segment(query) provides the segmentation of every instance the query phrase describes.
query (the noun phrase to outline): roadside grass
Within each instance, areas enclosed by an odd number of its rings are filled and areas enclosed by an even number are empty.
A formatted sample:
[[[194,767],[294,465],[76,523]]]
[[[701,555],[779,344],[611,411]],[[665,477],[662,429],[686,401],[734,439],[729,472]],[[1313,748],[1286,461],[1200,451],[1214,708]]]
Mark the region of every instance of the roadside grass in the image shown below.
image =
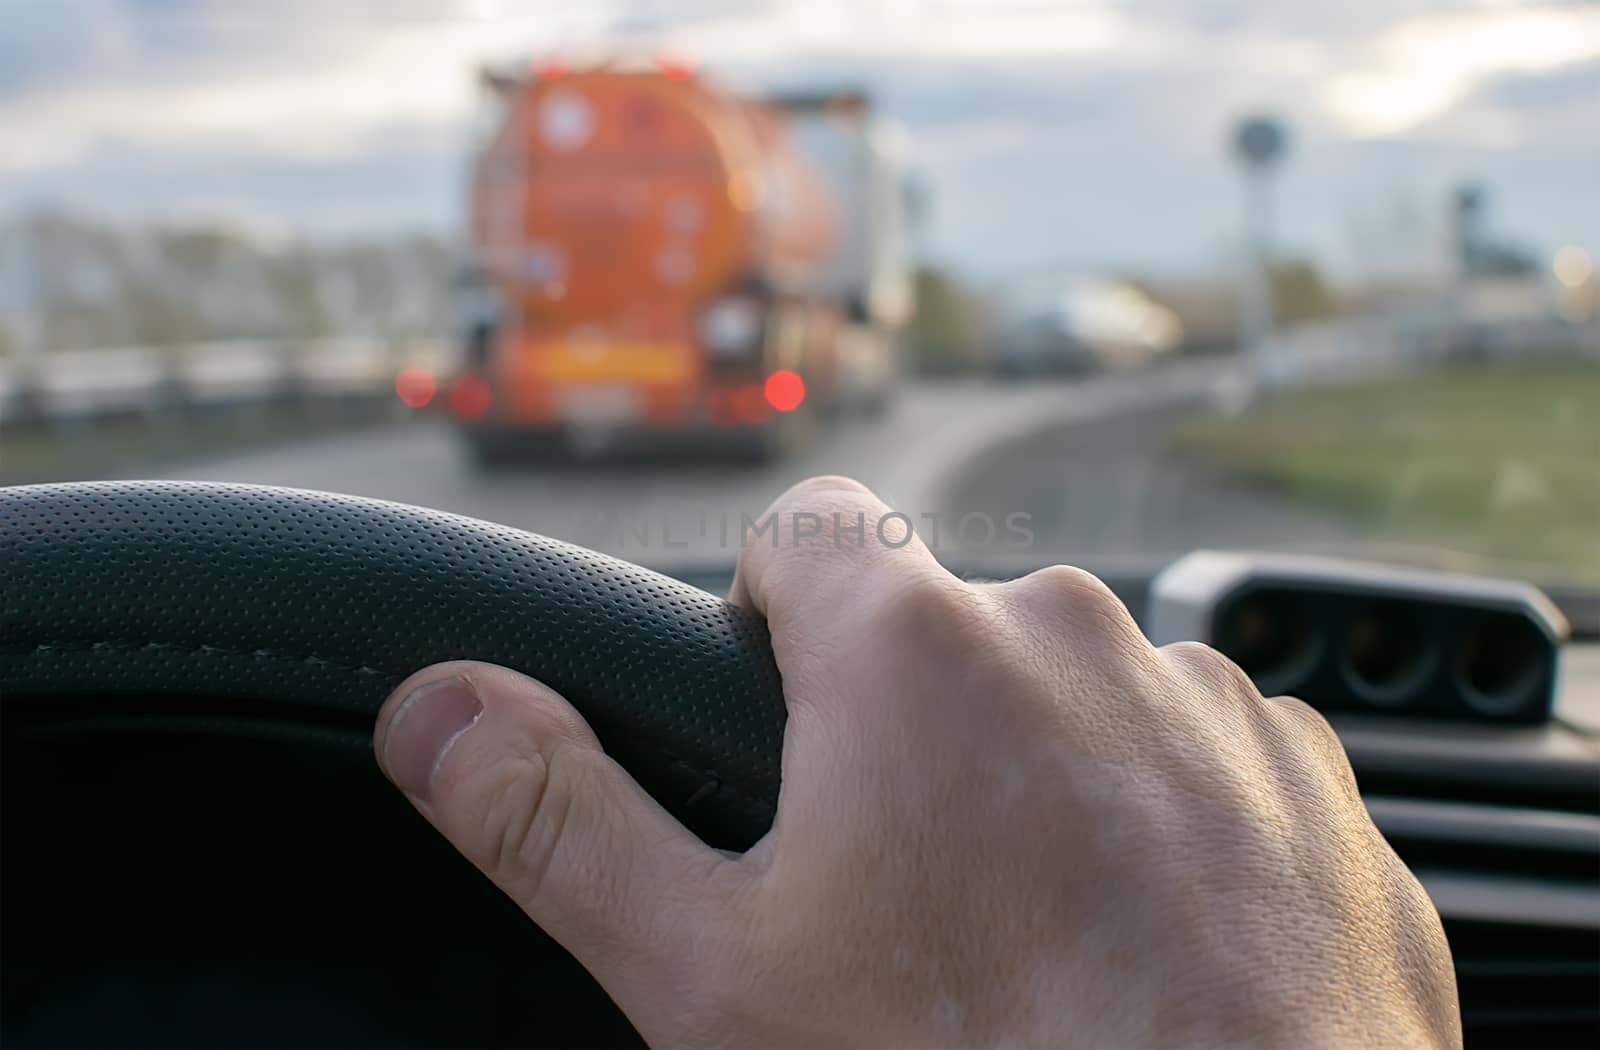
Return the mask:
[[[1600,579],[1600,363],[1571,360],[1450,366],[1340,387],[1316,388],[1280,394],[1235,419],[1200,414],[1180,421],[1175,436],[1178,453],[1210,463],[1227,474],[1268,488],[1290,500],[1343,513],[1374,528],[1380,538],[1468,552],[1500,564],[1544,567],[1560,577]]]
[[[396,406],[387,400],[340,404],[266,404],[223,410],[124,416],[104,419],[67,421],[8,427],[0,434],[0,485],[136,476],[141,470],[153,470],[194,459],[284,444],[308,437],[397,422]]]

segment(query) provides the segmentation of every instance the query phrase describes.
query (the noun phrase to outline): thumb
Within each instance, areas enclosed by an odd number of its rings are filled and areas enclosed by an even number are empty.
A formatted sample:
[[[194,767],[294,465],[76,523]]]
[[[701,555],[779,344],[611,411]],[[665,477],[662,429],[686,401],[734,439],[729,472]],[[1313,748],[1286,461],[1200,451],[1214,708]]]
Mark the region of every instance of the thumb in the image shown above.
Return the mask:
[[[652,988],[664,975],[687,971],[693,946],[726,920],[724,904],[741,880],[737,863],[702,843],[665,812],[601,748],[590,727],[564,699],[540,683],[503,667],[456,661],[427,668],[402,683],[380,711],[373,744],[384,772],[448,840],[589,970],[627,1013],[667,990]]]

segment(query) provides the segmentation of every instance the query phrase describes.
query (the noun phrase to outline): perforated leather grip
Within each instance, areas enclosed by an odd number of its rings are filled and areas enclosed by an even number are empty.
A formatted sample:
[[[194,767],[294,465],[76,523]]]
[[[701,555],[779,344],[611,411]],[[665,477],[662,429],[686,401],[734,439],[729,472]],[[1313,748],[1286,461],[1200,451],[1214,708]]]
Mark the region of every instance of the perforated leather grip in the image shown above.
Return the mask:
[[[170,715],[170,705],[225,721],[234,710],[268,714],[268,723],[313,722],[367,735],[380,702],[407,674],[436,661],[469,657],[530,673],[563,694],[588,718],[606,747],[668,809],[715,846],[743,849],[769,828],[776,803],[784,712],[780,681],[763,622],[715,596],[626,562],[562,542],[468,518],[373,500],[282,488],[173,482],[98,482],[0,489],[0,562],[4,591],[0,636],[0,713],[29,700],[67,707],[84,697],[133,717]]]

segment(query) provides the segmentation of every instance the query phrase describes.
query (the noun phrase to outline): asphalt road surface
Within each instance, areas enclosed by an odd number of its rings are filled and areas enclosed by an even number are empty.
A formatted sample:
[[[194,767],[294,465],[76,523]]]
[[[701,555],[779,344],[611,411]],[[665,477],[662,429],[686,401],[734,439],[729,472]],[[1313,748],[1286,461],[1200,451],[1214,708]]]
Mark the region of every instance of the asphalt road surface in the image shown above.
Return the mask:
[[[1162,562],[1198,548],[1334,551],[1369,543],[1357,522],[1286,502],[1266,491],[1243,485],[1178,452],[1171,438],[1176,413],[1158,408],[1128,410],[1088,424],[1051,427],[993,448],[954,468],[944,487],[944,499],[954,508],[1000,508],[1026,516],[1031,536],[1029,552],[1037,562],[1084,559],[1103,565],[1123,558]],[[981,558],[984,552],[968,547],[960,553]]]
[[[812,474],[841,473],[861,479],[914,521],[923,537],[952,559],[997,555],[1024,565],[1084,554],[1187,549],[1194,501],[1171,497],[1192,467],[1168,462],[1160,442],[1151,440],[1166,407],[1202,400],[1218,388],[1218,366],[1207,364],[1077,381],[1055,380],[1000,384],[972,381],[908,385],[883,419],[850,419],[824,430],[811,450],[761,467],[673,460],[620,462],[588,461],[486,470],[475,466],[449,426],[435,420],[314,439],[250,453],[185,463],[167,476],[300,487],[387,499],[461,513],[563,538],[649,565],[673,568],[732,564],[745,529],[787,485]],[[1280,536],[1288,529],[1328,529],[1324,522],[1256,501],[1235,506],[1222,498],[1207,500],[1211,538]]]

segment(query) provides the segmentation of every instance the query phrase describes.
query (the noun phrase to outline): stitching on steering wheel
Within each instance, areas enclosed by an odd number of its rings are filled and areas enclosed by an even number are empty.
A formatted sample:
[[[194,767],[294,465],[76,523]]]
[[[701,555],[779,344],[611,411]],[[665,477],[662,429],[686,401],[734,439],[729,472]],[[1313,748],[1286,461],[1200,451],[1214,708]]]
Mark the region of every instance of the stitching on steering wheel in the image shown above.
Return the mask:
[[[0,645],[0,651],[11,653],[31,653],[39,655],[48,655],[55,652],[72,653],[103,651],[136,652],[147,650],[157,652],[169,651],[186,656],[200,656],[215,655],[242,657],[287,664],[302,664],[316,668],[327,668],[361,676],[372,677],[392,676],[401,679],[407,672],[375,668],[366,665],[352,666],[333,661],[314,655],[287,654],[266,649],[244,650],[215,645],[183,646],[172,643],[112,641],[103,640],[91,642],[43,643],[28,647],[15,647]]]
[[[0,646],[0,652],[31,654],[37,656],[90,652],[170,652],[192,657],[214,655],[250,658],[270,662],[330,669],[357,675],[402,678],[407,672],[379,669],[364,665],[354,667],[315,656],[302,656],[265,649],[245,650],[213,645],[186,646],[154,641],[144,643],[102,640],[93,642],[43,643],[28,647]],[[759,800],[723,775],[697,767],[678,755],[655,744],[656,752],[674,766],[703,781],[684,804],[694,806],[721,791],[748,806],[761,806]]]

